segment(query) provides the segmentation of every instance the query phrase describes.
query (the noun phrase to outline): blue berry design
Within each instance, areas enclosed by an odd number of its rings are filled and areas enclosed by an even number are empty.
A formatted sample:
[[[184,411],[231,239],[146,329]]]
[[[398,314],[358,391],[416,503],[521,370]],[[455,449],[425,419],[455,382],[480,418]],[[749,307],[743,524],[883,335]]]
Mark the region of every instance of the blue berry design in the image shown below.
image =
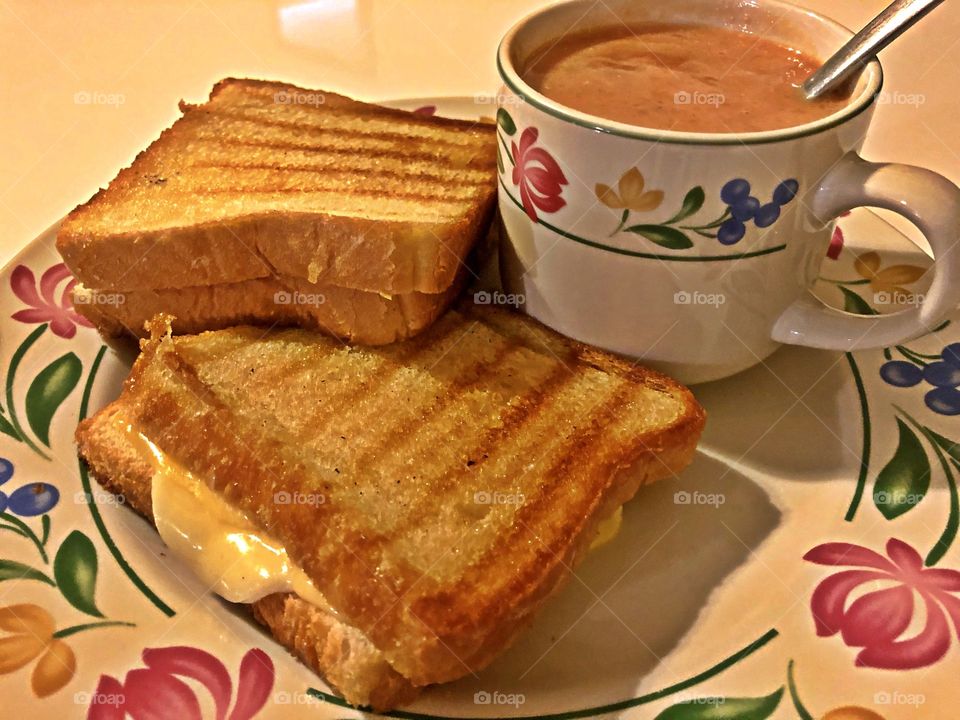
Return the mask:
[[[897,345],[897,350],[912,361],[898,360],[889,360],[880,367],[881,380],[892,386],[903,388],[917,386],[922,382],[931,387],[924,395],[924,402],[930,410],[941,415],[949,416],[960,415],[960,355],[960,343],[952,343],[943,347],[939,356],[919,356],[908,348]],[[935,358],[925,363],[922,358]]]
[[[751,188],[750,184],[747,180],[740,178],[728,181],[722,188],[720,194],[721,200],[729,206],[731,206],[749,198]]]
[[[924,399],[928,408],[941,415],[952,416],[960,415],[960,390],[954,387],[937,387],[926,394]]]
[[[776,187],[773,193],[772,200],[775,205],[782,206],[788,204],[796,195],[800,186],[795,179],[790,179],[782,182]]]
[[[923,379],[923,370],[915,364],[905,361],[890,361],[885,363],[880,369],[881,378],[887,383],[896,387],[911,387],[920,383]]]
[[[14,514],[25,517],[41,515],[50,511],[59,501],[60,494],[56,487],[48,483],[38,482],[22,486],[9,495],[7,499],[8,509]]]
[[[769,203],[759,208],[754,219],[755,225],[759,228],[766,228],[774,224],[780,215],[780,206],[774,203]]]
[[[757,228],[763,229],[771,226],[779,219],[782,207],[792,201],[799,191],[799,182],[795,179],[787,179],[778,184],[772,194],[771,202],[763,203],[756,197],[751,194],[751,185],[746,179],[736,178],[729,181],[721,188],[720,199],[728,206],[727,211],[730,217],[721,223],[716,236],[718,241],[725,245],[734,245],[744,237],[747,224],[752,221]]]
[[[941,354],[942,360],[960,369],[960,342],[955,342],[944,347]]]
[[[717,238],[720,243],[724,245],[732,245],[740,241],[745,234],[746,228],[745,224],[736,218],[730,218],[721,224],[717,233]]]
[[[14,467],[11,461],[6,458],[0,457],[0,486],[12,478]]]

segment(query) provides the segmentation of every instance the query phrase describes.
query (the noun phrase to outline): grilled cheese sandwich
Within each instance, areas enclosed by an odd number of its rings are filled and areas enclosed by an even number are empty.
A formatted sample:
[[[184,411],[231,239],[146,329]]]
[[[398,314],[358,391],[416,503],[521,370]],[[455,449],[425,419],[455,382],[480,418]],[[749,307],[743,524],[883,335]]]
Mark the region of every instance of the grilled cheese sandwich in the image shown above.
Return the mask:
[[[346,347],[309,332],[236,329],[172,338],[158,321],[119,399],[78,428],[78,444],[95,477],[157,522],[184,526],[182,506],[166,497],[173,488],[221,507],[204,514],[227,517],[227,531],[256,535],[303,572],[323,600],[290,584],[260,599],[251,582],[232,597],[252,601],[255,614],[278,639],[329,680],[350,702],[383,708],[406,702],[424,685],[448,681],[486,666],[510,643],[593,544],[608,532],[599,529],[643,483],[677,473],[690,461],[703,423],[703,412],[686,389],[660,375],[565,339],[519,314],[461,304],[419,338],[383,348]],[[323,502],[277,503],[280,492],[293,497],[322,494]],[[150,446],[136,440],[146,438],[162,453],[160,468]],[[201,536],[211,530],[205,525],[187,530]]]

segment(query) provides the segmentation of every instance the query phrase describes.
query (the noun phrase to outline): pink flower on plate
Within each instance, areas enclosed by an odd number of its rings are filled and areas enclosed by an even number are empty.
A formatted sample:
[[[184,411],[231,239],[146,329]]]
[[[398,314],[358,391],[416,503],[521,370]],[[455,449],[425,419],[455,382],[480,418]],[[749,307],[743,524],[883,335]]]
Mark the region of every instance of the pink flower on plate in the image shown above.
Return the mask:
[[[417,108],[411,111],[414,114],[427,117],[430,117],[435,115],[437,109],[435,105],[426,105]]]
[[[568,183],[558,163],[545,149],[534,146],[538,138],[538,130],[534,128],[526,128],[521,135],[519,145],[511,140],[511,152],[514,164],[512,175],[513,184],[518,185],[523,208],[534,223],[538,220],[537,209],[550,213],[556,212],[567,203],[562,197],[562,186]]]
[[[123,720],[129,716],[134,720],[152,720],[156,718],[176,718],[180,720],[203,720],[200,700],[192,688],[180,678],[193,680],[204,686],[213,700],[215,720],[250,720],[264,707],[274,683],[274,665],[264,651],[255,648],[245,653],[240,665],[236,697],[232,710],[228,713],[233,694],[232,681],[223,663],[211,654],[201,649],[184,646],[144,649],[142,656],[145,667],[128,671],[123,683],[110,675],[102,675],[92,697],[87,720]]]
[[[838,631],[847,647],[862,648],[856,658],[856,665],[884,669],[912,669],[932,665],[946,655],[951,643],[951,620],[955,632],[960,632],[960,599],[951,593],[960,592],[960,570],[924,568],[921,557],[913,547],[893,537],[886,545],[887,557],[865,547],[839,542],[822,544],[810,550],[803,558],[816,564],[859,568],[840,571],[823,580],[816,588],[811,599],[811,608],[818,636],[834,636]],[[916,597],[923,605],[925,616],[924,627],[918,632],[904,637],[916,611]],[[858,588],[865,591],[848,605],[848,596]]]
[[[13,314],[11,318],[26,323],[49,323],[53,333],[63,338],[72,338],[76,333],[76,326],[92,327],[92,323],[74,311],[70,293],[76,283],[65,264],[61,263],[47,269],[40,278],[38,291],[37,282],[33,271],[25,265],[18,265],[11,274],[10,280],[12,292],[29,307]],[[59,301],[55,296],[59,284],[67,278],[71,278],[61,291]]]

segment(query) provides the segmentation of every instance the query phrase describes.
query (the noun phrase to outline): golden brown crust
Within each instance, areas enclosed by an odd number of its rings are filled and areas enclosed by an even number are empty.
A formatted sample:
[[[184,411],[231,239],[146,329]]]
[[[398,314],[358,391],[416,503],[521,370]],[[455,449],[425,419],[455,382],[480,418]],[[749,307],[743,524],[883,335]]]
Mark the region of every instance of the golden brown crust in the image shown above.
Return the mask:
[[[372,707],[376,711],[384,711],[407,704],[419,695],[421,689],[414,686],[390,667],[381,654],[358,630],[338,621],[332,616],[292,594],[276,594],[265,597],[252,606],[255,617],[270,630],[274,637],[309,667],[318,672],[352,704]]]
[[[444,292],[436,294],[414,293],[392,296],[300,280],[295,278],[273,276],[227,284],[173,289],[116,291],[94,290],[78,285],[72,290],[75,310],[91,321],[105,336],[114,337],[127,334],[143,337],[145,323],[160,312],[173,315],[173,331],[178,334],[196,333],[239,325],[286,326],[296,325],[366,345],[380,345],[410,338],[425,329],[443,312],[460,290],[463,279],[459,279]]]
[[[569,340],[518,314],[461,303],[418,339],[377,349],[344,348],[300,330],[269,333],[245,328],[148,343],[118,404],[162,448],[275,533],[337,611],[368,636],[398,672],[418,685],[451,680],[487,665],[519,632],[580,559],[596,525],[645,483],[675,474],[691,460],[705,415],[688,390],[662,375]],[[320,487],[328,499],[320,505],[275,505],[276,492],[316,492]],[[512,490],[525,496],[521,502],[477,505],[476,492]]]
[[[253,616],[266,627],[277,641],[323,678],[349,702],[358,706],[370,706],[377,710],[385,710],[411,702],[421,691],[391,668],[382,655],[360,631],[344,623],[330,613],[315,606],[293,594],[273,594],[250,605]],[[115,403],[97,415],[82,422],[76,434],[80,454],[87,459],[93,477],[106,489],[122,498],[123,502],[153,523],[151,496],[151,468],[134,450],[117,425],[123,419]]]
[[[171,288],[237,282],[279,274],[351,288],[392,294],[444,292],[449,286],[468,251],[487,228],[495,202],[495,145],[493,128],[485,123],[425,117],[356,101],[323,91],[307,90],[283,83],[228,79],[217,83],[206,105],[184,106],[184,116],[168,129],[107,187],[70,213],[58,232],[57,247],[74,274],[87,286],[117,290]],[[313,173],[286,162],[288,150],[257,146],[257,160],[267,165],[258,173],[249,165],[202,164],[211,139],[197,145],[200,134],[213,119],[235,111],[236,117],[253,123],[290,114],[291,131],[304,152],[345,152],[337,164]],[[366,161],[376,162],[381,152],[416,153],[418,164],[400,160],[389,166],[397,178],[376,186],[376,168],[353,168],[358,151],[338,145],[337,132],[317,130],[315,139],[302,124],[311,118],[335,117],[346,113],[357,122],[392,122],[384,147],[366,151]],[[352,172],[351,179],[325,186],[328,192],[348,194],[381,187],[351,212],[324,210],[324,201],[310,205],[311,190],[323,177]],[[366,218],[362,210],[416,194],[426,219]],[[276,103],[272,98],[277,92],[321,95],[326,101],[312,109]],[[210,219],[201,213],[195,221],[185,209],[200,207],[206,202],[211,206],[228,202],[237,206]],[[184,185],[207,170],[214,185],[224,185],[225,196],[208,195],[218,189]],[[234,174],[242,168],[258,182],[227,192]],[[158,213],[167,219],[160,226],[145,229],[137,220]],[[355,130],[362,149],[365,137],[382,138],[386,133]],[[255,202],[264,192],[263,181],[278,194],[274,200]],[[260,133],[249,129],[237,142],[256,143]],[[455,172],[467,173],[483,181],[457,182]],[[444,180],[424,174],[442,165]],[[241,161],[245,156],[241,147],[229,155]]]

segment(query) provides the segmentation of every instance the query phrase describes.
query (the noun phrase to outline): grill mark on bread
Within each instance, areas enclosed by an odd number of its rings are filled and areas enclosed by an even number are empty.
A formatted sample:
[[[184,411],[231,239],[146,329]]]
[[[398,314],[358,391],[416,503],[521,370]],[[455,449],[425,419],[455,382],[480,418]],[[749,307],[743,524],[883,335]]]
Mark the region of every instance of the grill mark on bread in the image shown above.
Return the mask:
[[[183,133],[191,133],[193,141],[208,142],[217,142],[226,135],[255,136],[255,140],[245,141],[250,143],[269,142],[289,143],[297,149],[321,151],[334,148],[346,154],[350,153],[372,159],[391,153],[406,153],[403,157],[414,156],[424,157],[427,161],[455,169],[465,168],[477,171],[492,171],[496,163],[494,154],[490,153],[487,144],[467,145],[453,145],[423,141],[405,136],[402,141],[392,137],[380,137],[375,134],[336,135],[333,139],[329,135],[333,132],[306,128],[295,134],[288,132],[286,128],[272,128],[253,119],[214,117],[205,121],[195,119],[185,125]]]
[[[235,147],[249,147],[282,150],[289,150],[308,153],[325,154],[340,156],[356,157],[358,153],[357,149],[352,147],[335,147],[279,141],[250,141],[227,138],[217,138],[198,135],[196,139],[203,142],[213,142],[221,145]],[[455,174],[460,170],[457,166],[450,162],[448,157],[435,151],[424,152],[416,150],[408,151],[399,147],[395,149],[380,149],[368,151],[371,158],[382,158],[404,162],[421,162],[439,165],[450,169],[451,173]],[[485,163],[483,168],[492,167],[493,163]]]
[[[382,130],[378,131],[362,131],[335,125],[330,126],[314,124],[308,125],[292,120],[284,120],[271,117],[264,117],[259,113],[237,113],[211,108],[204,108],[201,112],[232,120],[243,120],[253,122],[262,126],[293,130],[299,135],[307,134],[326,135],[333,134],[337,137],[364,140],[373,139],[408,144],[412,143],[430,147],[441,145],[460,150],[483,147],[489,138],[481,136],[481,132],[459,131],[450,134],[450,138],[456,138],[464,142],[459,142],[440,136],[428,134],[421,136],[413,135],[399,131]],[[430,130],[430,126],[425,126],[424,130]]]
[[[305,191],[300,188],[289,188],[244,186],[226,187],[221,186],[217,188],[182,188],[175,194],[190,196],[202,195],[207,196],[254,194],[298,194],[324,192],[342,196],[382,198],[385,191],[381,189],[373,190],[368,190],[361,188],[338,187],[334,189],[315,190]],[[449,200],[427,193],[394,190],[390,189],[390,198],[426,202],[461,207],[468,204],[471,199],[467,198],[460,200]],[[165,193],[171,195],[176,193]]]
[[[345,169],[341,166],[325,167],[321,165],[286,163],[279,165],[275,163],[249,162],[200,162],[188,164],[190,168],[205,169],[271,170],[281,173],[288,171],[309,172],[321,173],[325,176],[335,176],[340,177],[351,176],[361,181],[370,176],[390,178],[402,182],[423,182],[438,185],[449,191],[451,183],[461,188],[484,188],[490,184],[486,179],[467,180],[452,173],[448,175],[427,171],[414,174],[408,171],[379,167],[354,170]]]
[[[422,414],[433,416],[460,400],[467,390],[478,386],[492,374],[496,372],[505,358],[514,352],[519,351],[517,347],[505,341],[492,358],[477,363],[470,367],[470,380],[456,380],[445,387],[442,395],[422,409]],[[353,463],[360,467],[375,457],[397,452],[407,440],[411,438],[410,428],[406,424],[392,429],[383,438],[379,444],[358,456]]]
[[[478,441],[467,450],[467,457],[478,459],[469,469],[462,464],[444,468],[430,489],[433,496],[455,488],[468,472],[476,472],[501,448],[509,446],[511,437],[537,418],[546,404],[561,395],[565,387],[575,375],[561,364],[557,365],[546,380],[504,411],[501,417],[501,424],[482,433]],[[397,537],[408,527],[413,526],[433,512],[434,499],[425,498],[421,501],[411,506],[405,519],[405,526],[384,535],[390,539]]]
[[[330,433],[330,427],[339,416],[338,406],[353,405],[360,397],[378,393],[414,358],[423,352],[418,343],[406,341],[391,347],[390,353],[378,353],[379,364],[357,384],[347,388],[346,392],[334,394],[325,398],[325,405],[331,407],[331,411],[322,417],[315,418],[309,428],[311,436],[316,438]],[[430,332],[433,345],[442,346],[460,328],[454,323],[440,321]],[[296,329],[285,332],[296,334]]]

